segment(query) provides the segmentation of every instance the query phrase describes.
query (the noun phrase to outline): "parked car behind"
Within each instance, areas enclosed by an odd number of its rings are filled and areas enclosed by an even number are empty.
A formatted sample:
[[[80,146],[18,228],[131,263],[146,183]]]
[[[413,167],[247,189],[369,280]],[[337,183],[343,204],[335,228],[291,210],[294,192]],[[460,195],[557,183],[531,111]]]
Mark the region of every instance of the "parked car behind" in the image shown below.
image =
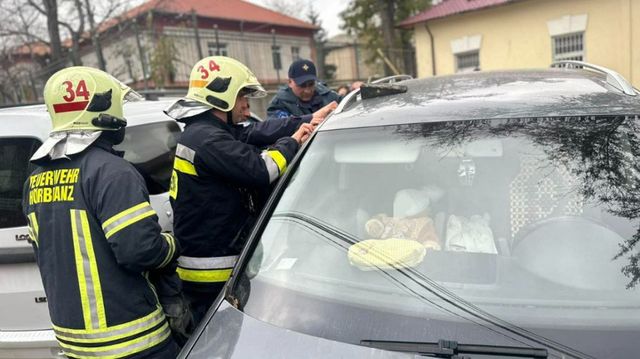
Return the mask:
[[[22,214],[21,203],[23,184],[34,168],[29,162],[29,158],[47,137],[52,125],[44,105],[29,106],[0,109],[0,347],[0,358],[58,358],[62,357],[53,333],[48,313],[46,298],[29,239],[26,220]],[[128,121],[125,140],[115,148],[125,152],[125,158],[135,166],[145,178],[149,191],[151,204],[157,213],[163,230],[171,230],[172,215],[167,193],[173,164],[173,159],[180,128],[174,120],[162,114],[162,110],[168,106],[171,101],[144,101],[125,104],[124,110],[125,117]]]
[[[636,340],[640,335],[640,271],[635,243],[640,237],[640,98],[637,91],[613,71],[581,63],[564,63],[571,68],[462,74],[363,87],[349,96],[315,134],[288,169],[258,221],[229,283],[181,354],[181,358],[414,358],[419,355],[449,358],[458,354],[486,358],[524,357],[535,358],[629,358],[638,356]]]

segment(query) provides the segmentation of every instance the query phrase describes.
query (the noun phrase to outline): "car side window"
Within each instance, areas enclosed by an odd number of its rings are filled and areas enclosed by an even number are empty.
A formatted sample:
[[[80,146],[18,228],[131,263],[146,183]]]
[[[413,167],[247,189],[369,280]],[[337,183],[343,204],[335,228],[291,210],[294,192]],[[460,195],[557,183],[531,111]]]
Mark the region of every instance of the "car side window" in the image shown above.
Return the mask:
[[[139,171],[145,180],[148,190],[150,194],[159,194],[168,191],[178,137],[181,132],[177,123],[172,121],[166,121],[136,126],[127,127],[124,141],[119,145],[115,147],[117,150],[125,152],[124,158],[133,164],[135,168]]]
[[[29,161],[31,156],[41,144],[39,140],[31,138],[0,138],[0,228],[6,228],[24,226],[27,224],[26,220],[22,212],[21,200],[22,196],[23,185],[27,178],[34,168]]]

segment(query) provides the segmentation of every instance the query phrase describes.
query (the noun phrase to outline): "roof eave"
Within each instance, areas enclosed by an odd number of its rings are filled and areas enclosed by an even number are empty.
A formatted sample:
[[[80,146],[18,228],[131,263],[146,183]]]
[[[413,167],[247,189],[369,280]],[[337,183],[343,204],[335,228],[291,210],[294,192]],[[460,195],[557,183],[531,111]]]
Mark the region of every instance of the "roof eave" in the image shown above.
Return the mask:
[[[472,12],[476,12],[493,9],[499,7],[510,5],[517,2],[523,1],[525,0],[509,0],[509,1],[502,3],[475,9],[471,9],[465,10],[450,14],[422,19],[420,18],[422,14],[418,14],[404,20],[397,25],[397,27],[405,28],[409,28],[413,27],[417,24],[424,23],[428,22],[432,20],[436,20],[466,14]]]

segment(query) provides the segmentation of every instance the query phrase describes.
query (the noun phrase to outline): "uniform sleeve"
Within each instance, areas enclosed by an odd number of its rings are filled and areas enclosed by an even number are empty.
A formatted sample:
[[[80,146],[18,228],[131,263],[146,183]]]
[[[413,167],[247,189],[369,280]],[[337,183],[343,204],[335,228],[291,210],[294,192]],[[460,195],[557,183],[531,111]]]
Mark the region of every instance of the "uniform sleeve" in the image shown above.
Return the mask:
[[[291,116],[291,117],[275,121],[265,121],[252,124],[246,127],[242,127],[238,133],[238,139],[246,143],[259,147],[264,147],[274,143],[280,138],[292,135],[300,126],[304,122],[301,117],[295,116]]]
[[[96,214],[100,222],[106,238],[110,245],[118,263],[131,271],[139,272],[167,267],[179,256],[180,250],[179,244],[170,233],[161,233],[161,229],[156,212],[150,205],[149,196],[142,177],[127,162],[123,166],[116,166],[112,164],[103,166],[96,182],[91,186],[92,190],[89,195],[95,205]]]
[[[277,120],[291,117],[292,113],[287,110],[286,108],[276,96],[268,106],[267,111],[267,121],[272,120]]]
[[[337,92],[333,91],[330,92],[329,101],[325,104],[328,104],[334,101],[335,101],[338,103],[340,103],[343,98],[343,97],[338,94]]]
[[[212,175],[221,176],[233,183],[249,187],[266,187],[282,175],[298,149],[298,143],[291,137],[282,137],[266,149],[261,151],[255,146],[244,143],[230,136],[223,140],[218,139],[206,141],[202,147],[197,151],[196,165],[204,167],[206,171]]]

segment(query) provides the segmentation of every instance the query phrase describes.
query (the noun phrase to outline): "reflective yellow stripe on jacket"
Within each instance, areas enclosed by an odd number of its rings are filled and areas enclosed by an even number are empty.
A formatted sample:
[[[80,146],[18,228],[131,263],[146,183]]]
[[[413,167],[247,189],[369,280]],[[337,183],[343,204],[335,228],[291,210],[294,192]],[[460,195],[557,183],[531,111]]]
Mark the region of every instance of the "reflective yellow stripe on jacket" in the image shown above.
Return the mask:
[[[162,311],[159,307],[157,310],[142,318],[133,321],[110,327],[95,330],[95,329],[84,330],[63,328],[58,326],[53,326],[54,331],[64,352],[69,356],[78,357],[120,358],[140,352],[156,345],[167,339],[171,333]]]
[[[269,175],[269,179],[270,183],[274,182],[277,179],[286,171],[287,165],[287,161],[280,151],[276,150],[265,150],[261,153],[261,157],[265,164],[267,171]]]
[[[157,268],[161,268],[165,266],[170,262],[174,255],[176,250],[176,242],[175,237],[168,233],[162,233],[162,235],[169,247],[169,249],[165,258]]]
[[[33,212],[28,214],[28,218],[29,222],[28,229],[29,235],[36,245],[37,246],[39,246],[38,236],[39,232],[39,226],[37,221],[36,214]]]
[[[171,198],[176,199],[178,195],[178,178],[177,171],[187,175],[198,176],[194,163],[196,152],[192,149],[182,144],[177,144],[176,151],[176,155],[174,159],[174,165],[171,178],[169,194]]]
[[[238,256],[212,257],[203,258],[182,256],[178,258],[178,265],[177,272],[182,281],[205,283],[225,282],[229,279],[234,265],[237,262]]]
[[[71,223],[76,269],[85,328],[90,329],[106,328],[106,318],[99,275],[86,211],[71,209]]]
[[[195,159],[195,151],[188,147],[181,144],[178,144],[176,148],[176,156],[174,160],[174,169],[180,172],[191,175],[198,176],[194,163]]]
[[[111,217],[102,224],[102,227],[105,233],[105,237],[108,239],[119,231],[145,218],[156,214],[156,213],[148,202],[145,201],[121,212]]]

